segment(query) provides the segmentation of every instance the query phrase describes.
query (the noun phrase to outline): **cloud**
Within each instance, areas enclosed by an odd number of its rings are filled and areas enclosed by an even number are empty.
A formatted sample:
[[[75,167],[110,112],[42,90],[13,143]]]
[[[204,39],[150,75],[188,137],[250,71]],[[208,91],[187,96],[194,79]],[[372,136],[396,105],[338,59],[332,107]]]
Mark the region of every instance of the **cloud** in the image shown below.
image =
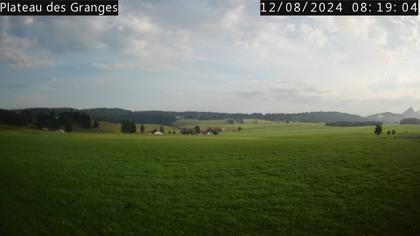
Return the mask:
[[[138,81],[142,80],[141,86],[146,90],[152,90],[152,83],[166,84],[165,91],[173,90],[185,94],[185,86],[190,91],[201,91],[193,94],[197,99],[182,100],[169,92],[161,94],[158,99],[140,93],[135,95],[135,99],[154,106],[161,104],[172,104],[172,109],[201,106],[205,109],[248,111],[263,109],[267,111],[344,110],[362,113],[367,113],[376,106],[389,104],[389,110],[401,110],[400,106],[406,106],[406,101],[415,102],[420,100],[418,93],[420,89],[418,73],[420,42],[420,19],[408,17],[259,17],[259,2],[243,0],[186,1],[128,0],[121,4],[120,17],[4,17],[0,18],[0,72],[20,84],[26,69],[31,68],[26,77],[67,79],[66,86],[86,80],[92,81],[92,86],[108,91],[102,82],[105,75],[116,80],[124,78],[126,87],[140,86]],[[116,94],[113,98],[124,104],[123,98]],[[221,103],[215,96],[232,102]],[[246,99],[249,103],[241,104],[240,99]],[[13,69],[2,68],[3,64]],[[23,91],[15,88],[17,93]]]
[[[13,68],[18,69],[20,68],[53,66],[58,62],[43,55],[39,55],[35,56],[30,54],[27,52],[33,49],[35,50],[31,41],[27,39],[23,38],[18,38],[5,34],[0,34],[0,62],[5,63]]]
[[[19,37],[9,34],[7,30],[11,27],[10,26],[7,20],[0,22],[1,29],[0,34],[0,63],[4,63],[15,69],[42,66],[40,67],[56,65],[57,61],[52,59],[41,49],[37,47],[35,40],[28,37]],[[32,18],[26,18],[23,22],[29,26],[32,22]]]
[[[236,94],[243,98],[247,98],[263,100],[272,100],[295,101],[306,101],[313,100],[320,101],[328,98],[333,95],[330,92],[314,86],[311,86],[301,82],[296,82],[284,80],[253,80],[241,85],[238,84],[236,87],[240,87],[240,90],[236,91]]]
[[[324,32],[321,29],[312,27],[305,24],[303,24],[300,29],[303,36],[303,42],[308,45],[314,47],[321,48],[328,42],[328,38]]]

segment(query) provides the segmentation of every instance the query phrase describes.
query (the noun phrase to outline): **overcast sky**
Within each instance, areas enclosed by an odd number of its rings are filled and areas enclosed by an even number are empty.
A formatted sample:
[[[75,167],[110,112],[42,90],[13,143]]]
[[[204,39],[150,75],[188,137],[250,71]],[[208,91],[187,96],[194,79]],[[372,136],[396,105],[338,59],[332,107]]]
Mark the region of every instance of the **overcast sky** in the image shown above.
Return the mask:
[[[277,112],[338,111],[365,115],[385,111],[400,112],[412,106],[420,110],[420,17],[259,17],[259,1],[249,0],[176,0],[121,0],[119,17],[0,17],[0,108],[57,107],[91,108],[96,107],[117,107],[135,110],[147,110],[243,112]]]

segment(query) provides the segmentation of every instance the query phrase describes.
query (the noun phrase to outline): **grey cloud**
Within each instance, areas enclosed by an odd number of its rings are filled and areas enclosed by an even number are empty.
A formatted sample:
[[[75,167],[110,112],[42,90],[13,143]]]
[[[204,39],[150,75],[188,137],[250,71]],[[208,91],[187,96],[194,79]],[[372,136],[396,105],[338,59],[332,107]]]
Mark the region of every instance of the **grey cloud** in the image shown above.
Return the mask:
[[[0,62],[4,63],[8,65],[13,68],[24,68],[36,66],[50,66],[56,64],[57,62],[56,60],[49,58],[48,53],[41,50],[36,46],[34,42],[27,38],[21,38],[15,37],[10,35],[5,32],[0,32]]]
[[[260,97],[264,95],[264,92],[260,91],[238,91],[235,93],[242,97]]]
[[[309,86],[301,83],[295,82],[290,82],[282,80],[278,80],[270,81],[264,80],[266,81],[254,81],[240,91],[237,91],[236,94],[241,97],[262,100],[275,100],[280,101],[303,102],[308,103],[319,102],[323,100],[328,98],[328,92],[322,90],[315,87]]]
[[[210,90],[201,92],[203,106],[223,106],[222,110],[228,110],[233,102],[222,105],[218,102],[211,103],[215,92],[226,99],[245,99],[257,109],[263,104],[265,109],[279,105],[284,109],[297,107],[306,108],[310,105],[319,109],[341,107],[356,111],[358,106],[362,112],[370,109],[368,105],[358,101],[387,102],[392,106],[393,102],[381,100],[386,95],[397,104],[405,105],[403,97],[408,95],[413,102],[420,97],[412,92],[416,88],[420,26],[419,19],[394,17],[382,18],[367,17],[359,18],[350,17],[336,18],[302,17],[259,17],[258,12],[258,1],[240,0],[220,0],[204,1],[126,0],[120,3],[121,11],[118,17],[0,17],[0,64],[19,68],[58,65],[65,67],[60,73],[68,73],[68,77],[83,77],[79,80],[99,80],[105,74],[127,78],[127,86],[133,87],[140,76],[138,72],[145,72],[143,87],[150,90],[150,81],[160,80],[164,77],[175,81],[172,86],[182,91],[186,83],[194,91],[208,85]],[[386,83],[390,74],[399,75],[402,80],[386,88],[375,85]],[[91,67],[92,75],[86,76],[64,70],[70,67],[76,71],[84,66]],[[159,101],[148,99],[149,104],[170,102],[176,106],[176,102],[162,94]],[[257,80],[261,78],[268,79],[247,85],[246,80]],[[18,77],[12,72],[5,70],[4,75]],[[353,106],[345,101],[356,101]],[[61,77],[51,72],[51,77]],[[135,94],[139,100],[143,96]],[[82,59],[83,63],[74,59]],[[193,86],[191,81],[197,81]]]

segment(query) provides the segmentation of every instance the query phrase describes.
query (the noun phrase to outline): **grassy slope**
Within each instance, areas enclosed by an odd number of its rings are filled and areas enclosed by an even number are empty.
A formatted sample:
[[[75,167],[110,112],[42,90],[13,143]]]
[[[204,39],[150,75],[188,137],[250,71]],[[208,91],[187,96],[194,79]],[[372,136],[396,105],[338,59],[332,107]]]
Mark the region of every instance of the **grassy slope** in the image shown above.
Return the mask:
[[[243,132],[227,132],[223,135],[211,137],[153,136],[79,133],[65,134],[1,128],[0,134],[0,235],[78,235],[201,234],[229,234],[238,233],[320,235],[419,235],[420,228],[420,140],[373,137],[372,128],[346,128],[326,127],[315,124],[267,124],[261,125],[245,124]],[[398,133],[420,133],[420,126],[392,126],[384,129],[396,129]]]

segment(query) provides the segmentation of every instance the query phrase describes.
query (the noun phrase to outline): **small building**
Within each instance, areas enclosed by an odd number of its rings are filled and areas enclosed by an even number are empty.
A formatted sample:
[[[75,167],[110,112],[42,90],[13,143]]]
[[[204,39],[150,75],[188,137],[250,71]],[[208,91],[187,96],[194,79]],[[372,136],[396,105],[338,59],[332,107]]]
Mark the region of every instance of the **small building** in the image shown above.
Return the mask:
[[[222,131],[222,128],[218,127],[210,127],[204,130],[202,130],[202,134],[207,135],[217,135],[221,133],[222,133],[223,129]]]

